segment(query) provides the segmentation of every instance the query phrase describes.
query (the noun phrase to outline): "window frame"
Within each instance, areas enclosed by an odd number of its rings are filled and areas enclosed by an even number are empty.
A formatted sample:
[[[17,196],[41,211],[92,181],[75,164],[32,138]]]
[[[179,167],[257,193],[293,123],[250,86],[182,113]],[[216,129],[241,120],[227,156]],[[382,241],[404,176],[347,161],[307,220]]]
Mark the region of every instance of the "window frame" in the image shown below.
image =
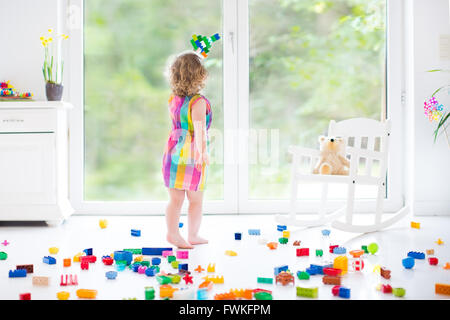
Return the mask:
[[[223,52],[223,89],[227,94],[223,94],[224,114],[223,152],[224,156],[224,199],[204,201],[204,214],[267,214],[288,212],[289,206],[288,196],[283,200],[248,200],[248,160],[246,132],[249,128],[249,13],[248,0],[223,0],[223,26],[222,30]],[[69,114],[69,143],[70,149],[69,166],[70,172],[69,197],[76,214],[87,215],[163,215],[168,201],[84,201],[84,44],[83,36],[84,20],[84,0],[69,0],[68,5],[77,7],[80,15],[81,26],[70,28],[69,55],[69,70],[67,90],[69,99],[75,107]],[[394,212],[403,206],[403,154],[402,150],[403,126],[401,97],[402,87],[402,23],[402,1],[387,1],[387,35],[386,44],[387,70],[386,79],[387,115],[393,121],[388,168],[387,198],[385,202],[385,211]],[[314,213],[319,200],[299,200],[299,213]],[[371,200],[357,200],[357,211],[367,212],[372,210]],[[336,209],[344,204],[344,200],[334,200],[329,203],[331,208]],[[186,200],[181,213],[187,214]]]

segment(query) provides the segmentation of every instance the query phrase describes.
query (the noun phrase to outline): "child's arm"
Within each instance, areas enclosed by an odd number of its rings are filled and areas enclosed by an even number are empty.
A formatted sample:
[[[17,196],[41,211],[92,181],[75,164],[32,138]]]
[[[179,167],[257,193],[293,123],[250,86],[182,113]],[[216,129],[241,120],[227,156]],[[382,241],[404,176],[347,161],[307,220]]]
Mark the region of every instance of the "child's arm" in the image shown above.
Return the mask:
[[[195,153],[195,159],[196,164],[201,166],[204,159],[207,165],[209,161],[206,148],[207,141],[206,136],[206,103],[204,99],[199,99],[192,107],[192,119],[194,127]]]

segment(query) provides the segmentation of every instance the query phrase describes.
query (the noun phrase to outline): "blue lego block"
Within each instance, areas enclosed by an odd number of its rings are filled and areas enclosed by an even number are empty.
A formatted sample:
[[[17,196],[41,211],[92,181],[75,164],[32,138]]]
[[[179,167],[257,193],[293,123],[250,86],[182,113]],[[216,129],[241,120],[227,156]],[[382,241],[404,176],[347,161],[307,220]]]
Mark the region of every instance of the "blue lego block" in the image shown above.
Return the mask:
[[[132,268],[133,272],[138,272],[138,267],[139,269],[140,265],[139,263],[136,263],[131,265],[131,270]]]
[[[277,225],[277,231],[283,231],[287,230],[287,226],[285,225]]]
[[[260,235],[260,229],[249,229],[248,232],[249,235]]]
[[[184,270],[188,271],[188,264],[186,263],[183,264],[179,263],[178,265],[178,269],[180,270]]]
[[[310,267],[308,268],[306,268],[306,272],[310,274],[311,275],[316,275],[318,274],[323,275],[323,268],[325,267],[318,265],[310,264]]]
[[[345,254],[346,252],[346,248],[344,247],[336,247],[333,249],[333,253],[336,254]]]
[[[415,262],[414,258],[410,257],[403,259],[402,262],[403,266],[407,269],[410,269],[414,267],[415,263]]]
[[[171,251],[174,249],[172,248],[142,248],[142,255],[162,255],[162,252],[165,251]]]
[[[179,228],[182,228],[184,224],[181,222],[179,222]]]
[[[145,270],[145,274],[150,277],[153,276],[155,276],[158,271],[158,269],[152,268],[148,268]]]
[[[93,254],[93,249],[91,248],[87,248],[89,249],[84,249],[83,252],[88,256],[94,255]]]
[[[422,252],[417,252],[412,251],[408,252],[407,256],[415,259],[425,259],[425,254]]]
[[[161,263],[161,259],[157,257],[153,258],[152,259],[152,265],[160,265]]]
[[[56,259],[50,256],[44,256],[43,261],[45,263],[51,265],[56,264]]]
[[[25,269],[18,269],[16,270],[9,270],[9,278],[26,277],[27,273],[27,270]]]
[[[350,294],[351,292],[350,288],[342,287],[340,287],[339,290],[339,297],[344,298],[348,298],[346,299],[350,298]]]
[[[133,258],[133,254],[131,252],[127,251],[114,251],[114,260],[117,261],[126,261],[126,264],[129,265],[131,264]]]
[[[208,298],[208,290],[207,292],[206,288],[201,288],[203,289],[198,289],[197,292],[197,300],[207,300]]]
[[[112,280],[114,280],[117,276],[117,272],[115,271],[109,271],[105,273],[106,278]]]
[[[218,33],[217,33],[213,35],[213,37],[215,40],[219,40],[220,38],[220,37]]]
[[[323,236],[329,236],[330,232],[330,230],[326,229],[325,229],[321,231]]]
[[[288,269],[288,265],[282,265],[284,266],[275,267],[274,270],[274,274],[277,275],[281,272],[283,271],[287,271]]]
[[[133,229],[131,229],[131,236],[140,237],[141,235],[141,230]]]
[[[241,240],[242,238],[242,233],[237,233],[233,234],[235,235],[235,240]]]

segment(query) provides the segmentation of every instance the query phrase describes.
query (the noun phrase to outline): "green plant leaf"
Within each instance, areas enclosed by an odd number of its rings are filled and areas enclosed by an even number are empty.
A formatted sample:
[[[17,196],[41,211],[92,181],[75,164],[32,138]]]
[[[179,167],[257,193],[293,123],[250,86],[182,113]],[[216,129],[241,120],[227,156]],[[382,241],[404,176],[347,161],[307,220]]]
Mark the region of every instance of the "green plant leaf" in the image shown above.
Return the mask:
[[[436,142],[437,137],[439,133],[440,129],[444,127],[446,123],[450,116],[450,112],[446,112],[441,118],[435,131],[434,132],[434,142]]]

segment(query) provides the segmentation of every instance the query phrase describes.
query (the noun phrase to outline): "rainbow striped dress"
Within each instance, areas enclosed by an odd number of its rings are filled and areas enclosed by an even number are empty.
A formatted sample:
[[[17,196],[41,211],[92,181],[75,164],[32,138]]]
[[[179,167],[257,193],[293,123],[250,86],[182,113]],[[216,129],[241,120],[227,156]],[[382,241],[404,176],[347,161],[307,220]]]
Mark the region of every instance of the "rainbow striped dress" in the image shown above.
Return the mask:
[[[200,168],[196,168],[194,160],[195,151],[194,128],[191,116],[192,112],[192,105],[199,99],[205,99],[207,106],[206,116],[207,138],[207,147],[209,151],[209,145],[208,130],[211,124],[212,118],[212,110],[209,102],[204,96],[198,95],[182,97],[172,95],[169,99],[169,111],[172,121],[172,128],[168,138],[163,158],[162,170],[165,186],[169,188],[173,188],[182,190],[199,191],[204,191],[207,174],[207,166],[204,162]]]

